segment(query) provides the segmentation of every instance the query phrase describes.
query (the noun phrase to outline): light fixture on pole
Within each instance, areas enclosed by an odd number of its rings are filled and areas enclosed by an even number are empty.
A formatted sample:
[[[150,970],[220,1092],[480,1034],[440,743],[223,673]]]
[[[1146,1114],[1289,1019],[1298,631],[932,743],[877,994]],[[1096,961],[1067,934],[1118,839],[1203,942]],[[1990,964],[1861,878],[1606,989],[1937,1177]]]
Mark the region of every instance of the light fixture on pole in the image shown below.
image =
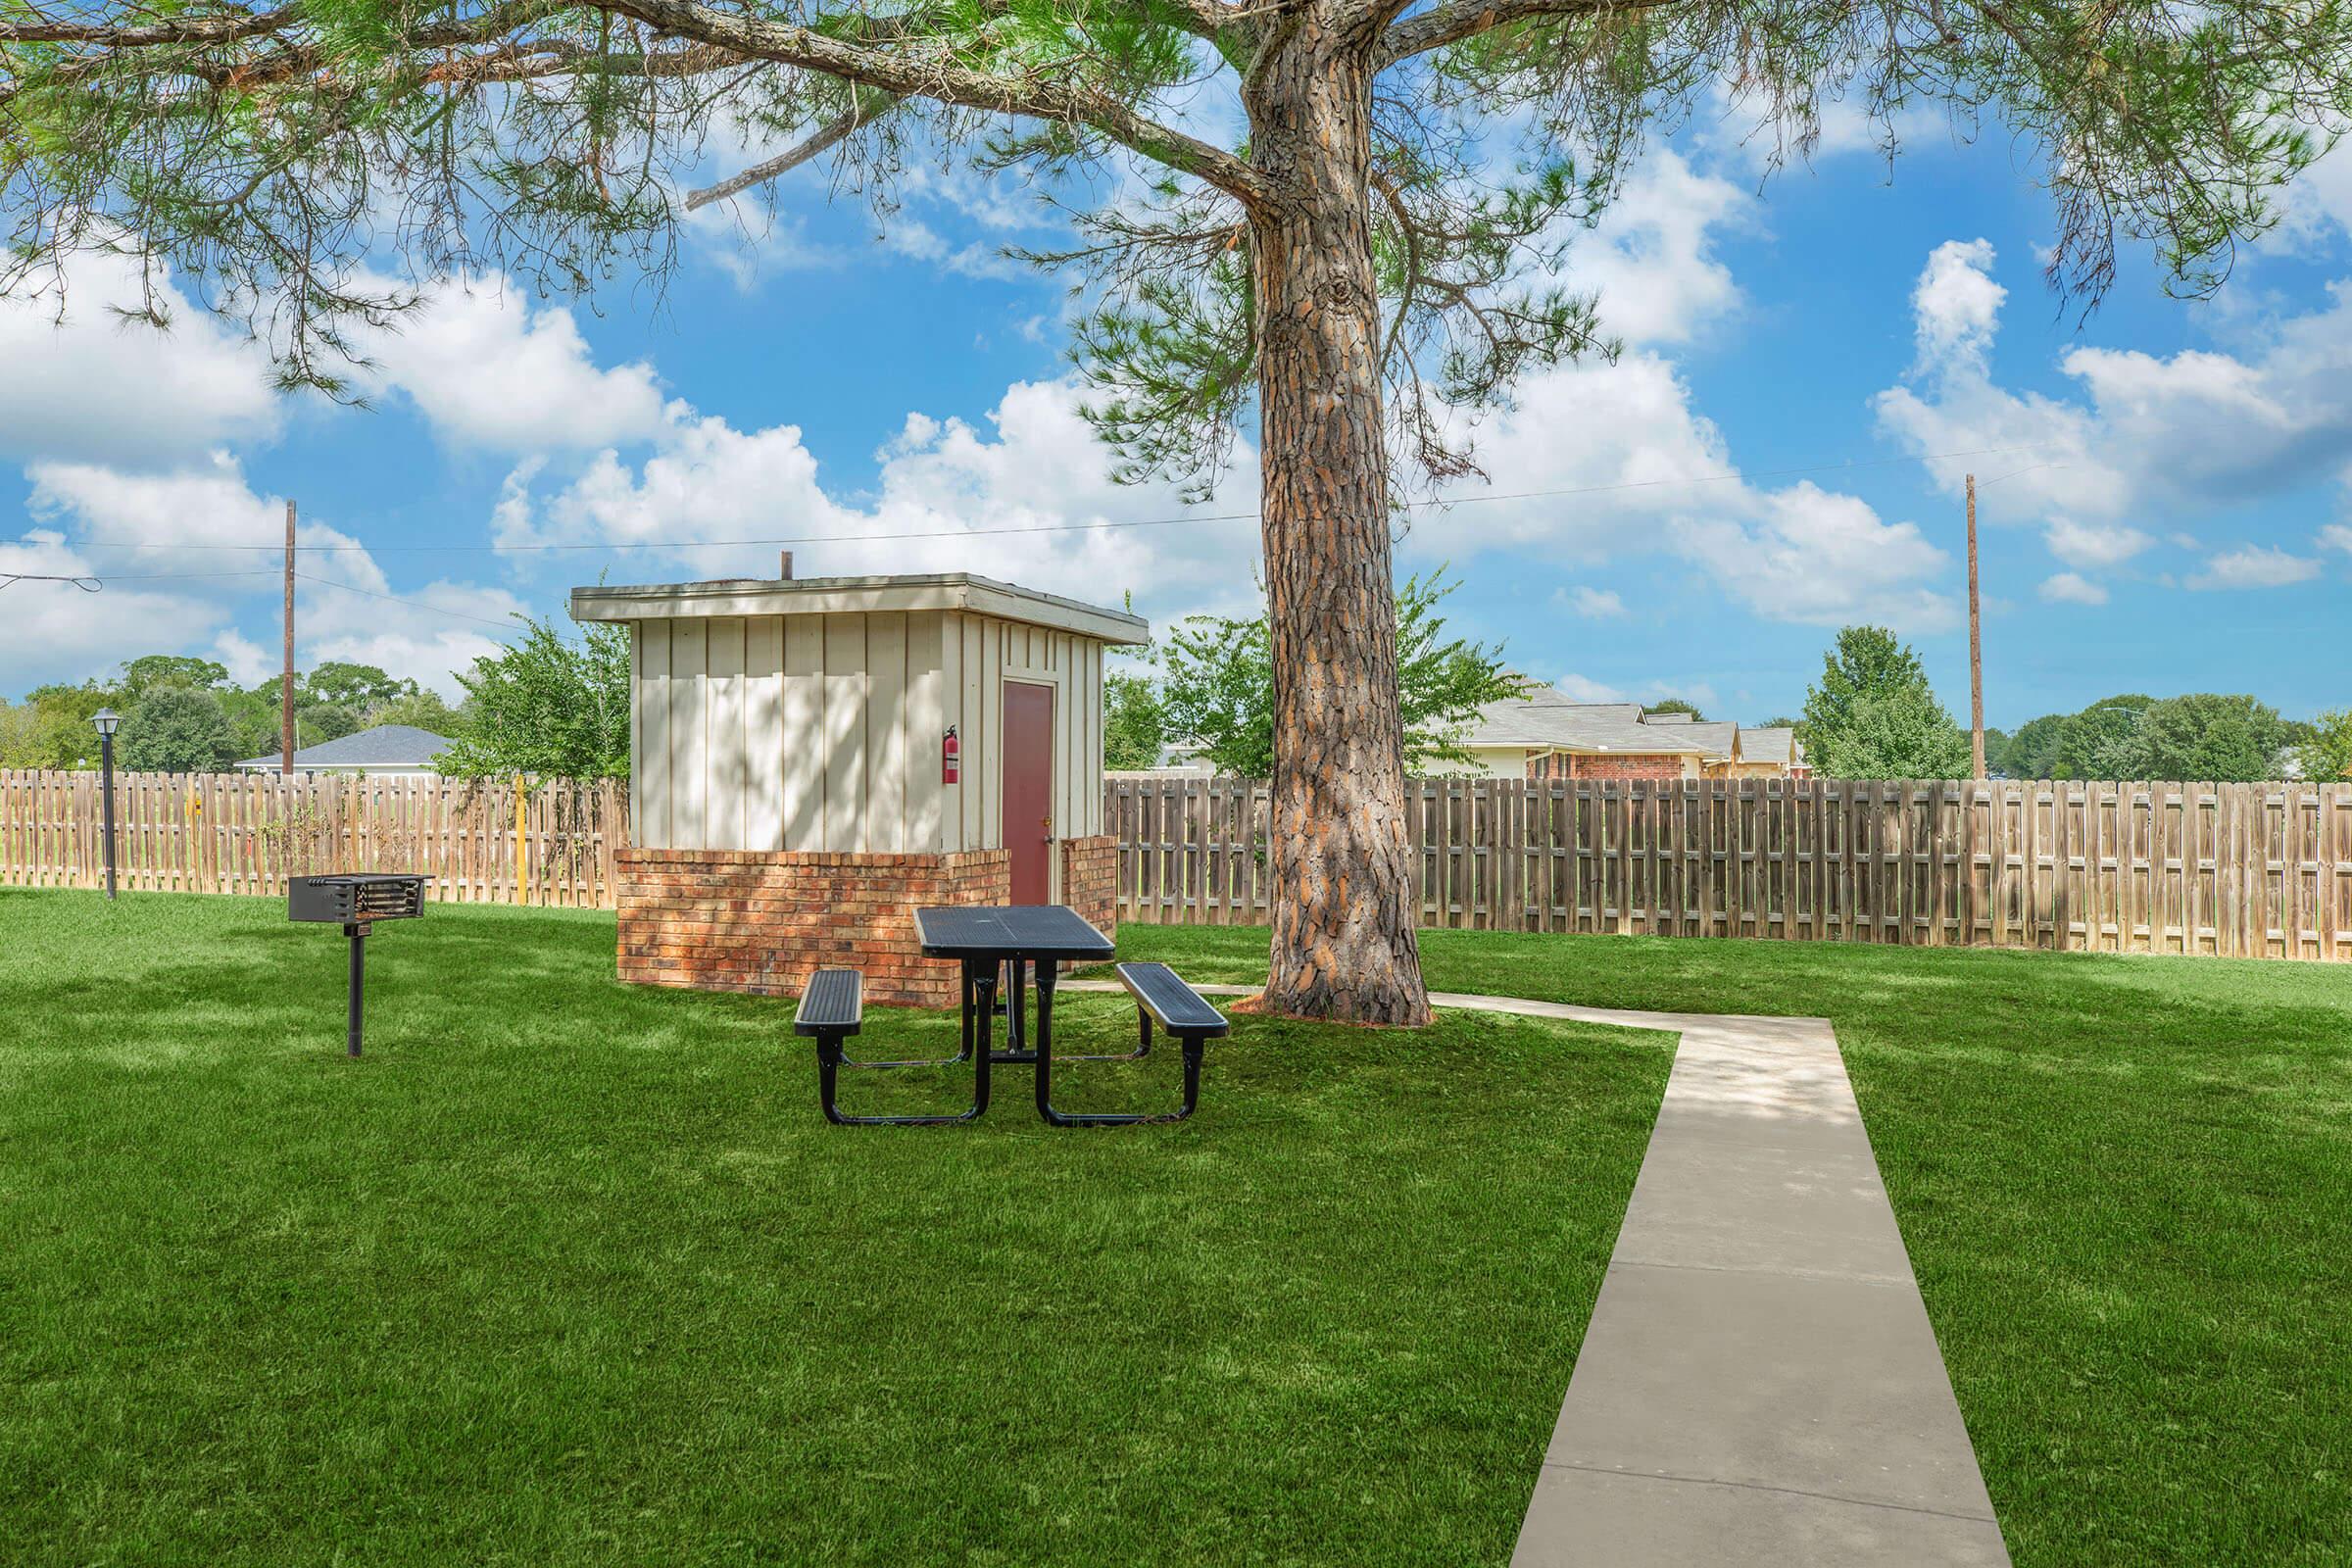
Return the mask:
[[[101,709],[92,718],[101,740],[102,788],[104,819],[104,850],[107,879],[107,896],[112,901],[117,895],[116,822],[113,790],[113,741],[121,720],[119,715],[110,709]]]

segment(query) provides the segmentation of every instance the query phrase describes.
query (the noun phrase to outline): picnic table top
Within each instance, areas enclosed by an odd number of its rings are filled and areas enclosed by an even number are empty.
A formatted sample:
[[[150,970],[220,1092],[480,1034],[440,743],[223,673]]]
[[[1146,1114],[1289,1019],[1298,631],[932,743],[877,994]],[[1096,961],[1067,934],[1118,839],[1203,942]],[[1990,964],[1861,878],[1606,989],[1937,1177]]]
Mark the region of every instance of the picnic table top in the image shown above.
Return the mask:
[[[1067,906],[1039,906],[924,907],[915,912],[921,950],[924,956],[975,959],[999,958],[1107,959],[1115,954],[1113,942]]]

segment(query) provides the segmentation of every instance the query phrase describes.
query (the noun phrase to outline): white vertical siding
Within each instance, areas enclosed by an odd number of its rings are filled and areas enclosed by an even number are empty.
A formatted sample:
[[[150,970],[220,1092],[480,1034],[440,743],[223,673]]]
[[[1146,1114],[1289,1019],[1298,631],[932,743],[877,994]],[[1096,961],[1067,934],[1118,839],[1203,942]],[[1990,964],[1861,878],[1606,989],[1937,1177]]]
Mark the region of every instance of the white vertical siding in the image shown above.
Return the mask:
[[[785,730],[783,712],[783,616],[759,616],[746,622],[744,751],[746,766],[744,816],[744,848],[775,851],[784,847]]]
[[[902,612],[878,612],[864,615],[868,681],[866,723],[868,763],[866,847],[877,854],[906,852],[906,809],[907,791],[906,699],[907,687],[907,615]]]
[[[854,613],[824,614],[822,756],[824,786],[822,849],[858,853],[868,851],[867,700],[870,688],[867,661],[867,616]]]
[[[1057,837],[1102,832],[1102,645],[1087,638],[954,611],[674,619],[632,626],[632,834],[641,847],[930,853],[1003,847],[1002,686],[1007,678],[1040,681],[1055,690],[1052,797]],[[957,785],[943,784],[939,759],[946,729],[958,729],[961,766]]]
[[[668,686],[668,760],[671,839],[675,847],[710,847],[704,807],[707,783],[708,730],[709,621],[698,619],[678,619],[670,622],[670,676]]]
[[[912,853],[938,853],[945,848],[943,829],[943,787],[940,759],[947,719],[944,693],[942,612],[918,612],[907,615],[906,725],[906,848]]]
[[[745,698],[747,636],[743,617],[721,617],[709,620],[709,671],[706,688],[705,847],[738,850],[747,847],[745,832],[749,780]]]
[[[825,849],[824,807],[825,782],[821,738],[824,733],[824,624],[821,616],[783,616],[782,737],[781,774],[784,824],[782,849],[816,850]]]

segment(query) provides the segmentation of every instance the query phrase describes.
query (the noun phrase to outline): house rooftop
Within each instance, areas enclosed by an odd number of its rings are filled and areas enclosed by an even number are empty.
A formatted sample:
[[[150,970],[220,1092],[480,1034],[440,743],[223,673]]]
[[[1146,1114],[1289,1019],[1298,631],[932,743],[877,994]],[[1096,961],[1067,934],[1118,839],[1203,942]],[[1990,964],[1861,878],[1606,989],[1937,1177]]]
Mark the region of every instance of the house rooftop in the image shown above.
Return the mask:
[[[1737,727],[1731,723],[1645,722],[1640,703],[1577,704],[1552,687],[1537,686],[1522,697],[1485,705],[1460,741],[1463,746],[1568,750],[1589,753],[1678,755],[1723,758],[1731,756]]]
[[[1797,742],[1793,729],[1786,726],[1768,727],[1743,727],[1739,731],[1741,759],[1745,761],[1788,765],[1803,765],[1803,747]]]
[[[416,726],[394,724],[377,726],[296,751],[292,760],[295,768],[424,767],[454,744],[450,739]],[[237,762],[236,766],[247,769],[273,769],[281,765],[281,754],[275,752]]]

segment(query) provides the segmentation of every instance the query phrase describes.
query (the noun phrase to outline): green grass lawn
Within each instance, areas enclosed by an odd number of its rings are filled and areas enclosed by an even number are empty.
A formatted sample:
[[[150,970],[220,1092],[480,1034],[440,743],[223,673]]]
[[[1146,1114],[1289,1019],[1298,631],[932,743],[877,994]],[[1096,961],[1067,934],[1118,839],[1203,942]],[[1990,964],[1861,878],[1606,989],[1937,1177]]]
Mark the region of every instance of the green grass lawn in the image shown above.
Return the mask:
[[[787,1004],[616,985],[610,915],[440,906],[370,941],[369,1054],[342,1056],[343,943],[332,927],[290,927],[274,901],[0,891],[0,1562],[223,1565],[350,1563],[1433,1564],[1500,1563],[1507,1554],[1661,1094],[1672,1046],[1665,1036],[1458,1014],[1416,1036],[1244,1022],[1210,1056],[1202,1114],[1181,1127],[1056,1133],[1037,1123],[1009,1070],[990,1118],[970,1128],[836,1130],[819,1121],[810,1049],[786,1035]],[[1073,1067],[1055,1078],[1081,1105],[1172,1098],[1176,1052],[1144,1068]],[[1114,999],[1070,998],[1056,1017],[1065,1048],[1123,1049],[1134,1015]],[[849,1074],[864,1105],[960,1104],[966,1078]],[[951,1050],[952,1019],[874,1012],[862,1046],[891,1054]]]
[[[2352,1562],[2352,967],[2272,962],[1438,931],[1422,935],[1431,986],[1620,1007],[1825,1016],[1834,1019],[1869,1131],[2008,1542],[2019,1565]],[[1121,933],[1126,955],[1166,958],[1195,980],[1263,981],[1265,931],[1132,926]]]

